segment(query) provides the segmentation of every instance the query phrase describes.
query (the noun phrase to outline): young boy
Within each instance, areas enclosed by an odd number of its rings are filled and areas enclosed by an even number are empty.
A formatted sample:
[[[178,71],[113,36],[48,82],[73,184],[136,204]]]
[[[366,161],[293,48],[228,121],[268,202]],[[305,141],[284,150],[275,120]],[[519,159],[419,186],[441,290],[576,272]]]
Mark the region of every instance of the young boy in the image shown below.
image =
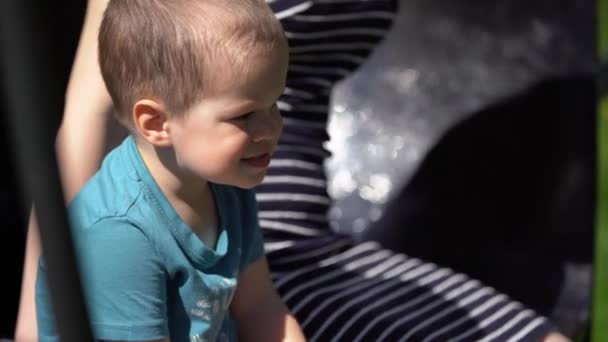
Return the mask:
[[[254,194],[250,189],[261,182],[282,129],[282,120],[275,103],[283,91],[287,69],[288,48],[281,26],[263,0],[214,1],[208,0],[110,0],[99,33],[99,61],[104,80],[113,100],[119,121],[130,130],[132,135],[106,157],[101,168],[70,204],[68,208],[95,337],[100,340],[163,341],[304,340],[301,330],[272,287],[259,229]],[[58,341],[46,284],[44,262],[40,261],[36,287],[37,311],[40,341]]]

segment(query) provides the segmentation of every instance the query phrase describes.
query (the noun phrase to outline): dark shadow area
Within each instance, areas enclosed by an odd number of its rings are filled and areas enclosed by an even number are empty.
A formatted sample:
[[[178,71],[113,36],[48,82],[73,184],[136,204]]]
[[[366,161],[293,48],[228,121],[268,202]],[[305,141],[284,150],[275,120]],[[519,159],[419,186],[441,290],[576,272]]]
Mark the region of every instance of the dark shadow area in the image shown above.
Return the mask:
[[[11,86],[3,74],[1,79],[0,110],[0,152],[4,157],[3,167],[0,179],[0,219],[2,223],[2,237],[0,241],[0,256],[3,268],[2,280],[4,288],[0,300],[2,304],[0,324],[0,337],[13,337],[20,292],[27,219],[28,208],[24,208],[21,188],[19,184],[19,170],[17,170],[12,147],[10,143],[7,119],[9,115],[19,115],[19,113],[8,113],[6,98]],[[49,108],[49,117],[41,118],[41,125],[48,127],[49,134],[54,135],[61,118],[54,115],[61,112],[59,107],[62,103],[84,16],[86,1],[71,0],[62,3],[60,8],[56,3],[46,2],[29,3],[31,14],[36,17],[30,21],[38,23],[31,27],[32,31],[42,30],[54,38],[48,45],[54,49],[41,49],[35,59],[41,63],[48,63],[53,69],[50,74],[60,76],[54,79],[53,87],[47,91],[57,100],[58,107]]]
[[[0,125],[1,132],[0,137],[0,145],[5,159],[0,176],[0,215],[2,223],[2,229],[0,241],[0,258],[3,270],[2,280],[3,290],[0,299],[2,306],[2,314],[0,314],[0,337],[12,337],[15,324],[18,306],[22,272],[26,230],[25,229],[26,219],[25,211],[22,207],[22,200],[17,181],[17,176],[13,161],[11,159],[9,140],[6,134],[4,120]],[[2,114],[6,112],[4,106],[1,106]]]
[[[608,61],[603,61],[600,66],[598,76],[598,80],[599,96],[606,96],[607,93],[608,95]]]
[[[594,75],[584,75],[544,80],[523,92],[479,111],[450,129],[428,154],[410,182],[388,206],[383,217],[366,231],[365,239],[380,241],[386,247],[447,266],[481,280],[521,301],[541,313],[548,316],[554,309],[564,281],[566,262],[591,263],[593,256],[595,181],[595,131],[596,85]]]

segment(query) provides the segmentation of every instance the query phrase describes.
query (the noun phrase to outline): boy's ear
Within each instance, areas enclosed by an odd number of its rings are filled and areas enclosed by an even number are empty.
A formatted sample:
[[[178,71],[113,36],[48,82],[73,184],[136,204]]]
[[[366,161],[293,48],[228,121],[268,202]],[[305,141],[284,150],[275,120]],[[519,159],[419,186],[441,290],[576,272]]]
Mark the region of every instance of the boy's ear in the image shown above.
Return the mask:
[[[167,129],[167,115],[165,107],[161,103],[147,99],[143,99],[136,102],[133,107],[133,118],[136,129],[142,137],[152,145],[160,147],[167,147],[172,145],[170,134]]]

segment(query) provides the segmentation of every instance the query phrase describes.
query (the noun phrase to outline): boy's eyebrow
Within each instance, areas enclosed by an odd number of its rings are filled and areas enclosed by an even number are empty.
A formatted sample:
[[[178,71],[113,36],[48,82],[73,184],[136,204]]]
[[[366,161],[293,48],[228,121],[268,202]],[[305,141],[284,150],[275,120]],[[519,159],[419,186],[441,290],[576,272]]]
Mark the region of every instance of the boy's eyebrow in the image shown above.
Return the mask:
[[[222,112],[226,115],[243,114],[252,110],[255,106],[257,102],[252,100],[243,100],[245,101],[240,101],[239,103],[227,106],[223,108]]]
[[[258,107],[262,103],[264,103],[270,99],[265,99],[250,97],[252,98],[244,98],[237,101],[232,105],[225,107],[225,112],[242,112],[250,110],[254,107]],[[273,103],[277,101],[279,97],[273,98]],[[279,96],[283,94],[281,93]]]

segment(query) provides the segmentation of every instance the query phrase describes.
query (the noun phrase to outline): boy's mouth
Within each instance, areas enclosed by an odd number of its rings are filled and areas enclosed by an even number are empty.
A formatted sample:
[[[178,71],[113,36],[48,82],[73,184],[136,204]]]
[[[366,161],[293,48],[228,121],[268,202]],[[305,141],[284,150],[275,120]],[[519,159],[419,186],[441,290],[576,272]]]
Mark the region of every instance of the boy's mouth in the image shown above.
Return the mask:
[[[266,153],[248,158],[243,158],[242,161],[248,165],[253,167],[260,168],[267,168],[270,163],[271,158],[271,154],[269,153]]]

